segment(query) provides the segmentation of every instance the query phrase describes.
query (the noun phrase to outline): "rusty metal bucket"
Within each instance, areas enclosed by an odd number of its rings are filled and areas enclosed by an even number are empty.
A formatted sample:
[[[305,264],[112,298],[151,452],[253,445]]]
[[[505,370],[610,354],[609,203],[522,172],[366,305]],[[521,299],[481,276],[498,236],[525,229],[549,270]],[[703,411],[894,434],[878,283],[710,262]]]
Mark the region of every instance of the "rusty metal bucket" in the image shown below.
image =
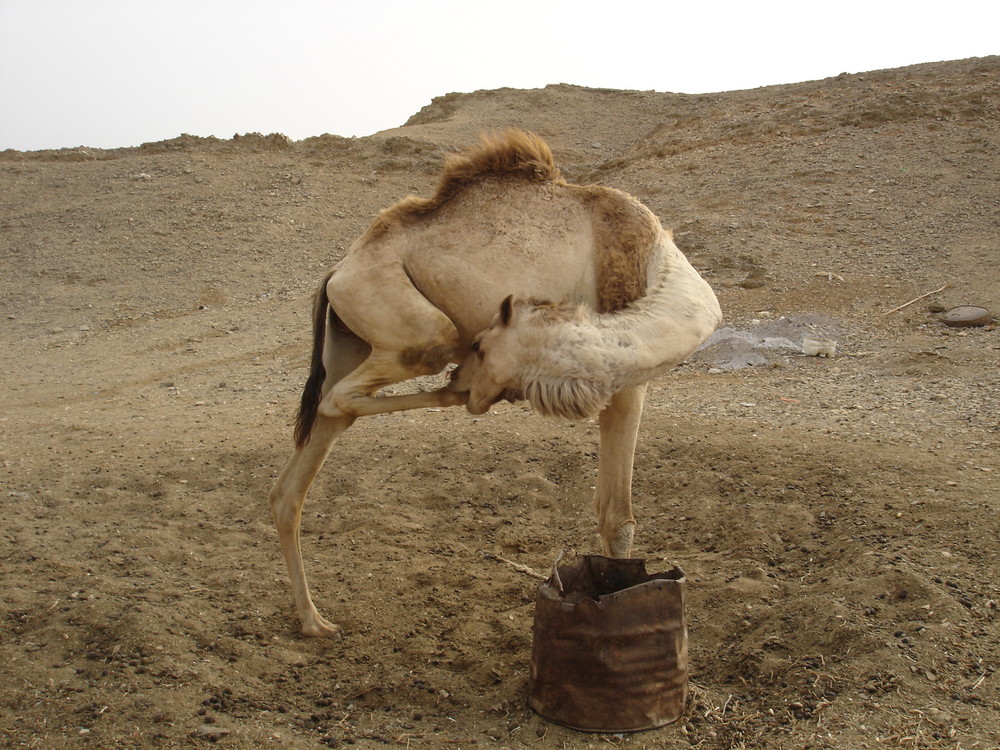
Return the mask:
[[[684,573],[676,567],[664,573],[647,574],[643,559],[619,559],[587,554],[564,566],[557,560],[551,577],[540,585],[537,592],[529,682],[529,705],[544,718],[577,730],[596,732],[628,732],[660,727],[681,717],[687,697],[688,679],[687,635],[684,602]]]

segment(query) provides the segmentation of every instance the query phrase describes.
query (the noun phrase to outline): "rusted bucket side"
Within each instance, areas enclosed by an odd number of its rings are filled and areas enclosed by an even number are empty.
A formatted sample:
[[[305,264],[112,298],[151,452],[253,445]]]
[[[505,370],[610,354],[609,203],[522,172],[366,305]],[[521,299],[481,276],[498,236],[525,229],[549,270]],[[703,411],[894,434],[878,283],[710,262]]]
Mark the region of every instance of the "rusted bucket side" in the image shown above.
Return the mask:
[[[614,559],[589,556],[558,570],[564,589],[560,592],[555,577],[541,584],[537,593],[529,688],[529,705],[545,718],[582,731],[618,732],[657,728],[675,720],[682,714],[687,696],[688,664],[683,572],[678,569],[648,577],[641,560],[616,561],[631,568],[617,569]],[[610,585],[622,589],[594,597],[594,593]]]

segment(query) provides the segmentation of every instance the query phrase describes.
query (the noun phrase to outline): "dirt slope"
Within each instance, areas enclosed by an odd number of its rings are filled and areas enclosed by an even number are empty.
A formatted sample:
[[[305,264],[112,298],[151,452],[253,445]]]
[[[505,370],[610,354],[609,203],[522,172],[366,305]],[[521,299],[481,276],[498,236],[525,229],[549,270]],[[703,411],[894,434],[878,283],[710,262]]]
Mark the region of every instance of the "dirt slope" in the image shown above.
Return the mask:
[[[0,394],[0,615],[0,745],[37,748],[310,747],[323,746],[629,748],[998,748],[1000,421],[997,328],[946,329],[935,311],[968,302],[999,311],[1000,58],[991,57],[701,97],[562,86],[441,96],[400,128],[362,139],[245,136],[226,141],[185,136],[135,149],[0,153],[0,331],[4,386]],[[652,387],[636,457],[637,551],[657,570],[676,562],[687,571],[693,699],[683,721],[660,731],[605,738],[578,734],[542,721],[524,706],[535,580],[481,550],[545,571],[561,548],[592,551],[596,424],[550,421],[508,404],[476,419],[459,410],[389,415],[357,423],[337,446],[305,509],[304,548],[318,606],[346,629],[340,642],[301,639],[265,496],[290,449],[290,423],[307,363],[310,295],[321,276],[382,207],[410,193],[429,194],[446,153],[506,125],[536,130],[548,139],[569,178],[628,189],[656,211],[719,294],[729,325],[739,331],[781,330],[796,345],[811,331],[835,336],[841,356],[824,360],[785,349],[765,352],[766,366],[731,370],[720,347],[706,350]],[[946,285],[943,290],[895,312],[892,308]]]

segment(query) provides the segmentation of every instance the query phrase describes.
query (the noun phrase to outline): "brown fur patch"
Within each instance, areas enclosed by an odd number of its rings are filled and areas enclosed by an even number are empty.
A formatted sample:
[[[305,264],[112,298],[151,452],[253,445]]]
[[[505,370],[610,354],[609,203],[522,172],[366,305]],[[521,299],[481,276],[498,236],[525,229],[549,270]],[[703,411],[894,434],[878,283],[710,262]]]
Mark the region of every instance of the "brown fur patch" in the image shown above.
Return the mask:
[[[578,188],[592,209],[593,225],[598,250],[596,271],[598,284],[598,312],[605,313],[617,311],[646,294],[648,266],[662,227],[654,215],[637,200],[618,190],[596,186]]]
[[[518,175],[535,182],[563,182],[548,145],[537,135],[517,130],[507,130],[498,135],[480,135],[480,146],[448,157],[435,194],[432,198],[408,197],[381,212],[365,234],[365,239],[373,239],[382,235],[391,227],[432,213],[472,182],[487,176]]]
[[[580,305],[571,303],[562,303],[558,304],[547,301],[542,301],[530,299],[523,302],[526,306],[523,311],[532,317],[531,319],[546,325],[569,321],[573,319],[578,313]]]
[[[445,368],[455,355],[455,346],[436,346],[428,349],[409,348],[400,352],[399,359],[402,364],[409,368],[420,368],[427,374],[435,374]]]

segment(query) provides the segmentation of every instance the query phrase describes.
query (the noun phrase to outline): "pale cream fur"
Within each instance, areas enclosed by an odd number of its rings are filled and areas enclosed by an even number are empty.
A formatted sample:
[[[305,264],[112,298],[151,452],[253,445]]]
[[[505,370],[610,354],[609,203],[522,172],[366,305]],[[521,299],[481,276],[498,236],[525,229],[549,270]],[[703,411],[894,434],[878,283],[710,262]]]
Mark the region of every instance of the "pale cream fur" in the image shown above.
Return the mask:
[[[474,414],[484,410],[502,393],[527,399],[538,413],[574,419],[596,416],[620,390],[644,383],[685,360],[717,327],[723,317],[714,293],[674,244],[669,232],[661,231],[650,263],[647,293],[617,312],[601,314],[583,305],[558,307],[521,301],[512,303],[510,318],[504,322],[499,315],[478,339],[479,356],[468,357],[457,379],[468,386],[470,393],[468,407]]]
[[[514,131],[484,139],[479,147],[449,159],[436,194],[431,199],[409,198],[382,213],[324,281],[315,300],[313,361],[297,420],[295,450],[270,493],[272,513],[287,566],[303,634],[313,636],[335,635],[341,628],[319,615],[308,589],[300,546],[300,520],[306,494],[338,436],[359,417],[400,410],[466,404],[471,412],[482,412],[502,397],[525,395],[538,411],[575,418],[600,414],[600,456],[595,500],[603,553],[627,557],[632,543],[631,481],[634,450],[646,381],[685,358],[718,324],[721,318],[714,294],[689,265],[651,213],[629,195],[608,188],[571,186],[560,179],[549,149],[539,137]],[[380,397],[376,393],[387,385],[442,370],[449,362],[462,363],[449,385],[432,392]],[[495,315],[510,294],[521,300],[548,300],[551,304],[510,303],[508,322]]]

